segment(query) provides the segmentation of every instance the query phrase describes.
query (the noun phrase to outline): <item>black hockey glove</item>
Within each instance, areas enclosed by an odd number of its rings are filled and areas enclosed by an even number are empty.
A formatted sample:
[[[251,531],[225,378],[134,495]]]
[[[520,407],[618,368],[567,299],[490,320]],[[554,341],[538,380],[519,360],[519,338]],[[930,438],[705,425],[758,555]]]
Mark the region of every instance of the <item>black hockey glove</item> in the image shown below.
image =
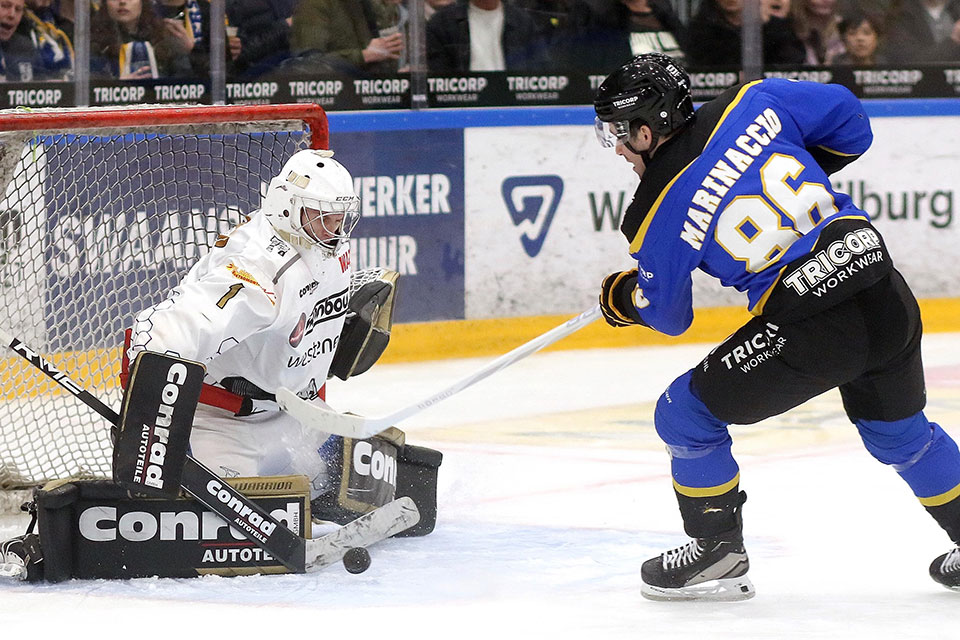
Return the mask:
[[[599,301],[603,317],[608,324],[613,327],[623,327],[635,325],[647,326],[640,316],[633,302],[633,293],[636,289],[638,274],[637,268],[627,271],[616,272],[607,276],[603,281]]]

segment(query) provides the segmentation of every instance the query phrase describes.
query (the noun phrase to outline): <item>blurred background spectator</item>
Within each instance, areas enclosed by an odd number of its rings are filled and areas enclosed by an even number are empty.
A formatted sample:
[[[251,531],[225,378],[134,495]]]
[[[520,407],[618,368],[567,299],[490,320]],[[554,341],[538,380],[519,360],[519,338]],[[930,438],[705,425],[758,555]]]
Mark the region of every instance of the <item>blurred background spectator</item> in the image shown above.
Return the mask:
[[[292,47],[295,52],[317,63],[351,75],[397,73],[401,68],[401,58],[405,57],[405,30],[407,13],[398,0],[300,0],[293,17]]]
[[[173,38],[155,9],[152,0],[104,0],[91,19],[91,76],[133,80],[166,77],[187,77],[191,75],[190,61],[183,42]]]
[[[960,61],[960,0],[901,0],[893,6],[889,22],[889,35],[886,53],[891,62],[900,63],[911,63],[936,61],[953,62]]]
[[[228,37],[228,51],[233,61],[232,74],[240,77],[251,78],[257,77],[271,70],[291,55],[290,37],[295,0],[226,0],[226,11],[229,25],[227,33]]]
[[[805,49],[804,63],[810,65],[828,65],[845,52],[845,46],[838,27],[841,18],[837,11],[837,0],[795,0],[791,12],[795,30]]]
[[[516,0],[515,5],[528,14],[535,24],[538,41],[542,43],[546,51],[556,51],[562,43],[567,26],[573,0]]]
[[[528,14],[508,0],[456,0],[456,2],[438,10],[428,22],[426,28],[426,38],[428,69],[435,73],[451,73],[469,71],[541,71],[546,63],[543,47],[544,43],[538,39],[536,26]]]
[[[0,80],[7,82],[28,82],[36,80],[62,80],[68,78],[72,69],[73,51],[69,40],[63,32],[48,26],[30,11],[26,9],[24,0],[0,0]]]
[[[854,11],[843,18],[839,25],[839,30],[845,46],[845,52],[834,59],[834,64],[839,65],[869,66],[886,64],[886,57],[878,51],[883,33],[883,27],[882,20],[879,16],[861,11]]]
[[[742,54],[741,28],[743,0],[702,0],[699,9],[690,21],[689,30],[688,60],[692,65],[739,67]],[[763,23],[762,32],[764,63],[770,65],[801,64],[804,60],[804,46],[796,34],[789,16],[790,0],[769,0],[761,3]]]
[[[453,3],[454,0],[425,0],[424,15],[425,20],[429,20],[438,9]]]
[[[157,0],[156,8],[164,21],[164,26],[171,38],[177,41],[189,58],[192,73],[196,77],[206,76],[209,72],[210,14],[209,0]]]
[[[29,0],[18,28],[19,32],[29,37],[38,54],[40,62],[40,70],[35,72],[39,79],[49,79],[66,80],[72,77],[75,56],[71,38],[57,23],[72,29],[72,22],[58,19],[58,15],[53,11],[51,0]],[[41,18],[32,7],[37,7],[45,17]]]
[[[685,62],[686,31],[668,0],[574,0],[571,8],[565,40],[563,60],[567,68],[591,71],[602,71],[626,61],[636,55],[653,52],[664,53]]]
[[[63,32],[72,43],[75,14],[74,0],[26,0],[26,8],[33,12],[40,20]]]

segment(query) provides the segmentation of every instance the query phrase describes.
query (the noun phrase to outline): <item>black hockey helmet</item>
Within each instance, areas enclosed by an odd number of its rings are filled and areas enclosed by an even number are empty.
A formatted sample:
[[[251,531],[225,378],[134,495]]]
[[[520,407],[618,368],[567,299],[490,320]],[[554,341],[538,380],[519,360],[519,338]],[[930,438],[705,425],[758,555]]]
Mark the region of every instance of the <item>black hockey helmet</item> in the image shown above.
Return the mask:
[[[660,53],[649,53],[636,56],[606,78],[597,90],[594,102],[597,119],[598,135],[605,146],[613,146],[610,135],[625,139],[629,137],[629,123],[638,120],[650,127],[655,137],[664,136],[680,128],[693,117],[694,112],[690,89],[689,76],[682,66],[670,57]],[[610,132],[604,123],[614,123],[617,132]]]

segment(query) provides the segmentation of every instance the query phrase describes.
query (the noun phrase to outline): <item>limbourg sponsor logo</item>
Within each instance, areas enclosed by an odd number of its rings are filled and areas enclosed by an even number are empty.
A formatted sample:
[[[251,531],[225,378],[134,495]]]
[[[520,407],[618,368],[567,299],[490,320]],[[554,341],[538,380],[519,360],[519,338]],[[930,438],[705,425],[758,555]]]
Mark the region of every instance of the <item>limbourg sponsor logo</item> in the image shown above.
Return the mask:
[[[510,177],[503,181],[501,190],[503,198],[514,225],[521,233],[521,243],[529,257],[535,257],[541,250],[563,193],[564,185],[562,178],[556,175]]]
[[[134,482],[160,489],[164,487],[163,470],[169,437],[169,430],[181,386],[185,382],[187,375],[187,367],[179,362],[169,368],[166,377],[167,382],[161,392],[161,400],[154,426],[142,424],[141,440],[134,472]]]
[[[346,313],[348,302],[348,288],[331,295],[317,302],[306,321],[306,325],[304,335],[309,335],[317,324],[341,317]]]

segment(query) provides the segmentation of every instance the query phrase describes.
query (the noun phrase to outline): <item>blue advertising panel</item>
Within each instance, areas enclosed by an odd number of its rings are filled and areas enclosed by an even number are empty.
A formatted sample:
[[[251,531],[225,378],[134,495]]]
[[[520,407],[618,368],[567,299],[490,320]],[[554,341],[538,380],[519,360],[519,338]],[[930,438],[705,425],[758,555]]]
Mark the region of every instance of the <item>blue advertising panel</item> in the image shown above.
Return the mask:
[[[116,344],[138,311],[159,302],[216,240],[217,235],[237,225],[242,215],[259,208],[261,187],[280,171],[286,159],[299,147],[299,134],[276,133],[265,135],[182,136],[133,134],[106,137],[54,136],[40,140],[46,156],[47,185],[57,185],[57,189],[46,188],[46,293],[44,302],[49,348],[57,350]]]
[[[464,317],[464,152],[462,129],[439,129],[435,130],[331,133],[331,147],[353,176],[363,215],[353,234],[351,252],[354,268],[383,267],[399,271],[401,275],[395,321],[402,322],[459,319]]]

